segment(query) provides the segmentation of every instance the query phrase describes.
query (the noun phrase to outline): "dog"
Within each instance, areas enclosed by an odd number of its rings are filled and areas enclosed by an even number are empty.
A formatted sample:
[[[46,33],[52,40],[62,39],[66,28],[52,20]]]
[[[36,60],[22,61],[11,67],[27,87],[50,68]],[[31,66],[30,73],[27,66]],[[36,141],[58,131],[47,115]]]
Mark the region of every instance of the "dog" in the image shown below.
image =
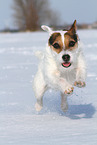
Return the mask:
[[[59,90],[61,93],[61,108],[65,113],[68,109],[67,98],[67,96],[73,93],[74,87],[74,86],[81,87],[85,87],[86,75],[86,65],[85,60],[78,35],[77,32],[76,19],[73,24],[70,28],[69,30],[60,30],[54,31],[49,27],[45,25],[42,25],[41,28],[49,33],[49,37],[48,42],[46,46],[46,49],[44,53],[40,52],[40,54],[38,51],[38,55],[40,58],[40,62],[38,68],[38,70],[34,78],[34,80],[33,87],[36,99],[37,100],[35,106],[36,111],[40,111],[42,109],[43,105],[43,96],[46,90],[50,88],[57,90]]]

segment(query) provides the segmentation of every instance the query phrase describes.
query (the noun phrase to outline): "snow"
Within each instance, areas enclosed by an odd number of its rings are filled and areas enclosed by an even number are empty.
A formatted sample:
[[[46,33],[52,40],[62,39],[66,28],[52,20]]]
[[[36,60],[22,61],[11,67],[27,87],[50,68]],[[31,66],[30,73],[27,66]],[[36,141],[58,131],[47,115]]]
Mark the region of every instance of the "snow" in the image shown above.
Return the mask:
[[[84,53],[86,58],[87,66],[87,86],[84,88],[75,88],[73,95],[68,97],[69,110],[65,113],[62,112],[60,106],[61,99],[60,98],[60,93],[50,90],[44,94],[44,105],[43,110],[39,113],[36,112],[34,106],[36,100],[32,88],[32,84],[34,76],[37,70],[38,60],[34,55],[36,50],[44,50],[48,38],[48,34],[44,32],[23,33],[5,34],[0,34],[0,145],[55,145],[53,144],[60,145],[97,145],[97,30],[79,30],[78,33],[83,43],[84,49]]]

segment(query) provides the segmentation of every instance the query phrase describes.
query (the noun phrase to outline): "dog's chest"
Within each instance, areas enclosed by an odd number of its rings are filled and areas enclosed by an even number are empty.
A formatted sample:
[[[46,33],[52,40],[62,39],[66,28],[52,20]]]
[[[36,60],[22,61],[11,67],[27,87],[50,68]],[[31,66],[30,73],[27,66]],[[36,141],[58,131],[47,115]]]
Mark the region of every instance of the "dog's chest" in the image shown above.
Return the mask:
[[[65,79],[66,79],[67,82],[71,84],[73,84],[76,78],[76,73],[75,69],[70,70],[72,71],[65,70],[67,71],[61,72],[61,77]]]

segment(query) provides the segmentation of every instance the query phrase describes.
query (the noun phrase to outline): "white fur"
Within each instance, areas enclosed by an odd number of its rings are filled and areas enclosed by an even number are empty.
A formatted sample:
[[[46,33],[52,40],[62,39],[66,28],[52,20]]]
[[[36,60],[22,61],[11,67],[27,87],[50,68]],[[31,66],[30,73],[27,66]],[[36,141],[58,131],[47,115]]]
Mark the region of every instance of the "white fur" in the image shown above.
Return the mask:
[[[82,50],[80,46],[80,42],[79,41],[78,48],[72,51],[67,51],[63,50],[58,54],[50,48],[47,44],[46,49],[42,57],[39,58],[41,59],[39,64],[37,73],[36,74],[34,80],[33,88],[34,90],[35,96],[37,100],[35,107],[37,111],[40,111],[42,109],[43,103],[43,95],[47,89],[51,88],[54,89],[59,90],[61,93],[62,100],[61,103],[61,107],[63,111],[66,111],[68,107],[66,99],[67,99],[67,95],[69,92],[70,94],[73,90],[74,82],[80,82],[78,81],[85,82],[86,76],[86,67]],[[62,67],[61,63],[63,62],[62,58],[63,54],[69,54],[71,57],[70,62],[73,64],[68,68],[66,68]],[[45,27],[46,31],[50,31],[51,33],[51,29],[47,27]],[[61,34],[62,35],[63,35],[62,31]],[[67,92],[67,94],[66,93],[64,92]],[[63,40],[63,37],[62,38]]]
[[[48,32],[50,36],[52,33],[52,29],[49,27],[45,25],[42,25],[41,27],[43,30]]]

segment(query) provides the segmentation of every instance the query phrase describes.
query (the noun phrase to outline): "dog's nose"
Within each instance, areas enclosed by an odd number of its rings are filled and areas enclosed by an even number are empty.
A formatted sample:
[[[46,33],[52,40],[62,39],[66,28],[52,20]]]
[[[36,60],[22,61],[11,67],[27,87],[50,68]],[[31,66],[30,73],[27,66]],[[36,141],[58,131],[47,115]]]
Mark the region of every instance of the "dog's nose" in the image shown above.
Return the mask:
[[[66,54],[62,56],[62,59],[65,61],[69,61],[70,59],[70,55]]]

